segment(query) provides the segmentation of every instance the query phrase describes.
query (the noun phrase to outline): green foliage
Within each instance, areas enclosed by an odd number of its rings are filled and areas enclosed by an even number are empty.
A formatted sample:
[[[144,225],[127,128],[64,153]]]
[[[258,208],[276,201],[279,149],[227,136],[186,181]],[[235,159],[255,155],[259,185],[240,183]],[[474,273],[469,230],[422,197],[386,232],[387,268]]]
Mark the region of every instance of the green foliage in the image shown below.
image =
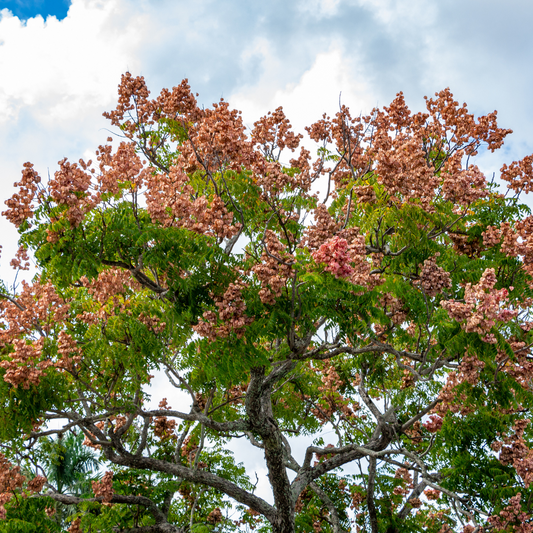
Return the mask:
[[[54,501],[49,498],[20,498],[22,499],[13,500],[6,505],[6,518],[0,521],[0,533],[61,533],[63,530],[53,515],[50,518],[45,511],[47,509],[54,509]]]

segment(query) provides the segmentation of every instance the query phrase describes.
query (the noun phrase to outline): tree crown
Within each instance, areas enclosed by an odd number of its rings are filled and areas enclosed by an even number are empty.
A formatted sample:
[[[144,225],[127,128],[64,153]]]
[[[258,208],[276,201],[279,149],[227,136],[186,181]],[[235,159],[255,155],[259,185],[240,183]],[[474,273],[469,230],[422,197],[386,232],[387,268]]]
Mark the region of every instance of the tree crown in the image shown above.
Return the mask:
[[[530,531],[532,462],[530,426],[533,322],[529,316],[533,284],[533,218],[520,198],[533,187],[532,156],[502,167],[505,195],[474,163],[480,149],[498,150],[509,131],[497,127],[495,112],[477,119],[446,90],[426,101],[427,113],[411,113],[400,93],[391,105],[354,119],[344,105],[333,118],[325,115],[305,130],[318,149],[314,159],[279,107],[246,129],[240,114],[223,100],[207,109],[200,108],[186,80],[152,100],[143,78],[123,75],[116,110],[105,114],[125,139],[114,148],[110,141],[96,150],[97,161],[61,162],[53,178],[44,184],[29,162],[3,214],[19,228],[21,246],[11,265],[29,269],[29,251],[35,259],[37,276],[15,293],[3,289],[0,374],[3,460],[0,496],[4,515],[17,507],[11,495],[27,491],[79,509],[69,530],[161,532],[257,530],[288,533],[295,531],[465,531]],[[94,497],[63,494],[57,480],[45,480],[40,441],[52,435],[84,434],[85,445],[99,451],[104,476],[92,483]],[[272,504],[255,493],[255,485],[225,445],[236,438],[262,449],[272,491]],[[190,397],[160,398],[148,386],[155,376]],[[315,438],[302,457],[292,456],[290,437]],[[15,463],[33,471],[24,478]],[[351,464],[359,473],[342,473]]]

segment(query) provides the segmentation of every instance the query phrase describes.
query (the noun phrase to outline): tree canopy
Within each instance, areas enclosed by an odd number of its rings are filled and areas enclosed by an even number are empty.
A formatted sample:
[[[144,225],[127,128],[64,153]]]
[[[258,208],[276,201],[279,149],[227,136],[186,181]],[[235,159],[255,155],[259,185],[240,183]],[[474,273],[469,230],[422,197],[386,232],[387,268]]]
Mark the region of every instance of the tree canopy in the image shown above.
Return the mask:
[[[246,128],[239,112],[223,101],[201,109],[186,80],[152,99],[143,78],[123,75],[116,109],[106,114],[121,141],[98,147],[95,162],[62,160],[53,177],[44,182],[28,162],[3,215],[19,228],[20,249],[11,263],[15,269],[37,269],[33,282],[1,291],[0,370],[0,531],[24,505],[53,524],[53,513],[42,501],[75,506],[68,531],[203,533],[254,530],[260,532],[430,532],[533,531],[533,431],[530,420],[533,403],[533,317],[533,218],[522,197],[533,189],[532,156],[503,166],[498,180],[489,181],[475,163],[479,151],[500,149],[510,131],[497,127],[496,112],[476,118],[445,89],[426,101],[427,112],[411,113],[400,93],[389,106],[355,118],[344,105],[333,118],[325,115],[305,130],[318,152],[312,157],[280,107]],[[82,442],[97,454],[101,476],[92,480],[92,495],[63,490],[68,483],[51,470],[44,451],[51,438]],[[257,495],[257,481],[227,446],[233,440],[262,451],[272,498]],[[176,396],[160,397],[149,382],[165,378]],[[301,456],[290,449],[297,437],[310,444]]]

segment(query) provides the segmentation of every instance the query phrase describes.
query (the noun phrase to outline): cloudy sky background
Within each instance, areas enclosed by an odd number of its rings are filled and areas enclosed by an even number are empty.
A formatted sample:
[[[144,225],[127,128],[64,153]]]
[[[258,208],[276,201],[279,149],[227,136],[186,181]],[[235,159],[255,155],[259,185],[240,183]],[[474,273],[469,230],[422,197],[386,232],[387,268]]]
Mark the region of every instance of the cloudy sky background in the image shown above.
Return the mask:
[[[449,86],[457,99],[478,116],[498,109],[500,126],[514,129],[503,150],[494,155],[483,154],[480,166],[490,176],[503,164],[533,153],[533,101],[532,97],[533,3],[527,0],[333,0],[271,0],[265,3],[246,0],[72,0],[9,0],[0,2],[0,208],[13,191],[12,184],[19,179],[23,163],[31,160],[42,177],[57,170],[57,162],[65,156],[73,160],[88,156],[110,135],[102,111],[114,109],[120,75],[127,70],[146,79],[153,94],[188,78],[201,103],[207,107],[222,97],[241,110],[248,126],[263,114],[281,104],[297,130],[317,120],[323,112],[334,113],[338,107],[339,94],[355,115],[389,103],[400,90],[413,110],[423,109],[423,97]],[[16,234],[3,218],[0,222],[2,251],[0,274],[7,283],[13,281],[9,261],[16,249]]]

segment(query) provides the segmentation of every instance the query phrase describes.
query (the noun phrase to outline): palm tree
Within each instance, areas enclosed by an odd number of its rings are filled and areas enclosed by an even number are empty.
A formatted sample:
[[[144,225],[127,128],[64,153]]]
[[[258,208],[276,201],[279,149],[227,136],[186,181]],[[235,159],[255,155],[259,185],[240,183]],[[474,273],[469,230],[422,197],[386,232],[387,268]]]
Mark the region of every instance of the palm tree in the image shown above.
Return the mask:
[[[55,440],[51,440],[46,447],[49,454],[46,467],[46,475],[49,483],[55,486],[56,490],[60,493],[80,496],[91,491],[90,480],[91,474],[98,470],[99,463],[93,451],[83,445],[84,434],[80,433],[77,434],[69,432],[66,436],[61,435]]]
[[[94,452],[83,444],[84,437],[83,433],[69,432],[65,435],[60,434],[57,439],[50,439],[41,442],[38,452],[49,484],[53,486],[56,491],[62,494],[80,497],[87,496],[92,492],[91,479],[96,479],[100,464]],[[62,528],[66,528],[70,525],[68,518],[77,512],[76,506],[61,503],[56,501],[53,505],[56,511],[52,518]]]

